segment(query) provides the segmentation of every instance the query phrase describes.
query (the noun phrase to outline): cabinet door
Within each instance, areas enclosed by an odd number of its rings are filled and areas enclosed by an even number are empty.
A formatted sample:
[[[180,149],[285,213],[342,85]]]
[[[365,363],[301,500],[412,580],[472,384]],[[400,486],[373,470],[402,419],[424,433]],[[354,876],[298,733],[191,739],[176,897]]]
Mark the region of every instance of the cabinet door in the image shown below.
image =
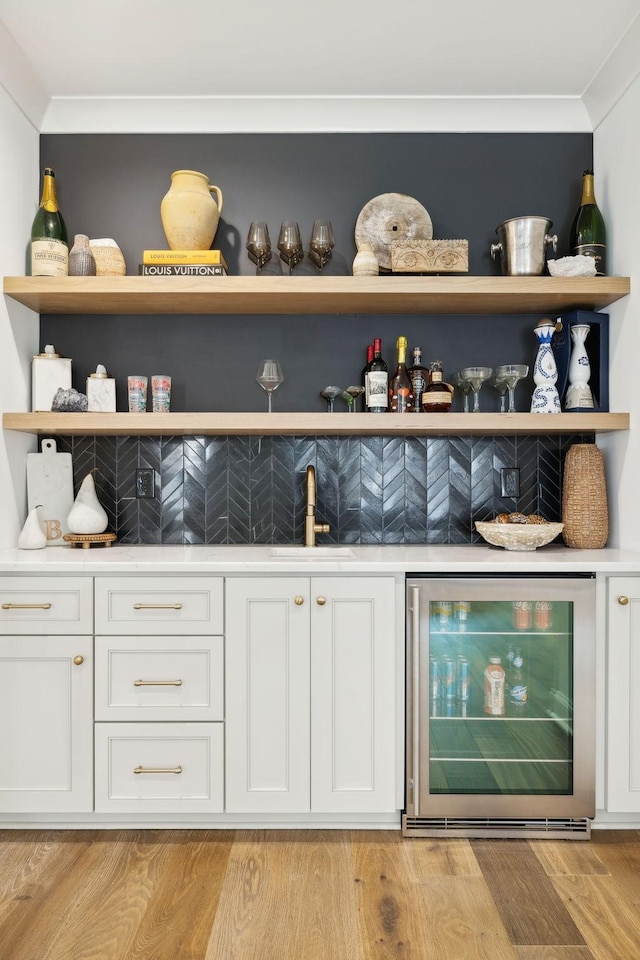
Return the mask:
[[[638,695],[640,688],[640,578],[632,577],[610,578],[608,589],[607,688],[606,809],[610,812],[629,812],[640,813],[640,699]]]
[[[93,737],[91,637],[28,636],[0,638],[0,675],[2,679],[2,694],[0,701],[0,810],[6,812],[84,812],[92,810]]]
[[[386,812],[395,810],[395,671],[396,621],[394,609],[395,587],[393,578],[312,578],[311,585],[311,701],[312,810],[322,812]]]
[[[229,579],[226,585],[226,680],[225,701],[226,811],[231,812],[297,812],[309,810],[310,746],[309,689],[309,578],[257,578]]]

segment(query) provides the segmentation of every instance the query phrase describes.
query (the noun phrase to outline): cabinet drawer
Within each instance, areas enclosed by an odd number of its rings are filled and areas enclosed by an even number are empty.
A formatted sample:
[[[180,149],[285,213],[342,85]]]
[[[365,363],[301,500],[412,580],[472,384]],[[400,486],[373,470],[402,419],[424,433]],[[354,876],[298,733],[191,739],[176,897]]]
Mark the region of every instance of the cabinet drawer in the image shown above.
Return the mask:
[[[96,723],[95,728],[95,811],[100,812],[129,812],[177,813],[184,812],[222,812],[223,804],[223,725],[219,723]]]
[[[99,637],[95,641],[95,715],[97,720],[206,721],[223,720],[223,637]]]
[[[91,578],[53,577],[0,577],[0,634],[45,634],[49,635],[88,634],[93,633],[93,583]]]
[[[165,635],[221,634],[223,630],[223,578],[166,577],[135,578],[131,577],[97,578],[95,586],[96,604],[95,609],[96,633],[111,634],[120,634],[124,631],[137,634]]]

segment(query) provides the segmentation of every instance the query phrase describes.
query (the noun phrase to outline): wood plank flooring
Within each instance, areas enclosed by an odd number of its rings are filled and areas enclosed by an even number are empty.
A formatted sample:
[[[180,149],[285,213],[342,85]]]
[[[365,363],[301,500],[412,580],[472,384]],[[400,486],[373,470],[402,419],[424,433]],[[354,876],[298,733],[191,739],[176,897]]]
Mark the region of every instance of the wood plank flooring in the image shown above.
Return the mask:
[[[0,960],[484,960],[640,960],[640,831],[594,831],[591,842],[506,840],[406,839],[392,831],[0,831]]]

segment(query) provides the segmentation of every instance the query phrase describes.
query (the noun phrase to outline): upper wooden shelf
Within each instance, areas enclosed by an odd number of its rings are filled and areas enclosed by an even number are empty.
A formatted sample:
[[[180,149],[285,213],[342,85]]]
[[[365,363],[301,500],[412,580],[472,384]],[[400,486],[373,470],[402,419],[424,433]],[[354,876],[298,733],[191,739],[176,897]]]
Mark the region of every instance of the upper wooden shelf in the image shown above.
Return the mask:
[[[3,288],[5,295],[42,314],[432,314],[559,314],[578,309],[600,310],[630,293],[630,279],[625,277],[556,278],[549,277],[388,276],[376,277],[263,277],[165,278],[132,276],[116,277],[69,277],[63,278],[5,277]]]
[[[88,435],[272,435],[427,435],[438,436],[596,433],[629,430],[629,413],[562,413],[558,414],[504,413],[391,414],[373,415],[366,413],[301,413],[154,413],[134,414],[124,413],[4,413],[2,423],[4,429],[37,434]]]

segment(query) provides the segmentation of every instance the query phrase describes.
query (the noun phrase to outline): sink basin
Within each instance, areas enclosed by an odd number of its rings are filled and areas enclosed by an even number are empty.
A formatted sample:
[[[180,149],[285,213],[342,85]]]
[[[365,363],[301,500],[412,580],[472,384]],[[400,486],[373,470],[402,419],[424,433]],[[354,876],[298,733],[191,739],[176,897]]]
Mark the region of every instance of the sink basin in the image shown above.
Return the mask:
[[[308,547],[302,546],[290,546],[274,547],[270,549],[269,556],[276,559],[306,559],[310,560],[331,559],[354,559],[354,554],[352,549],[348,547],[327,545],[323,546]]]

